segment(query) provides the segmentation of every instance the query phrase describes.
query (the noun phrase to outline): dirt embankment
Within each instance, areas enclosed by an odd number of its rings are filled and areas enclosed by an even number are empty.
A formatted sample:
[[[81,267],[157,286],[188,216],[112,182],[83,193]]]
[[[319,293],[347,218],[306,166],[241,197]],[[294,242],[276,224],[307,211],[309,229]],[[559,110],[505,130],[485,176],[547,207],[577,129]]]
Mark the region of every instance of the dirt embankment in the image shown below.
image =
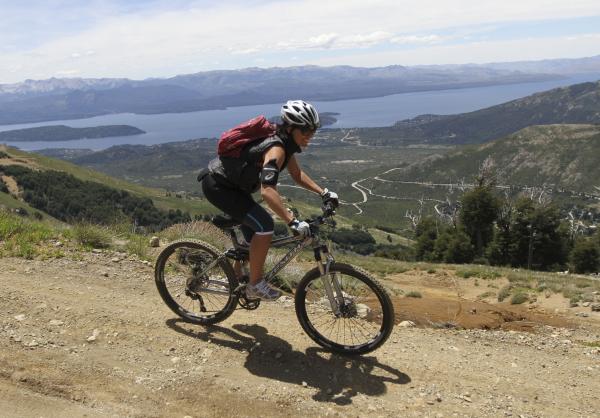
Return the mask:
[[[594,313],[587,318],[557,316],[556,324],[529,318],[534,332],[474,329],[470,330],[397,327],[386,345],[366,357],[346,358],[325,353],[301,332],[291,302],[264,304],[256,311],[238,311],[218,327],[205,328],[181,322],[163,305],[154,287],[151,266],[115,253],[88,253],[78,256],[46,261],[0,258],[0,409],[5,417],[122,416],[140,417],[303,416],[381,416],[560,417],[597,416],[600,405],[598,386],[600,371],[600,348],[593,345],[600,340],[600,314]],[[430,310],[429,322],[447,321],[434,316],[446,312],[455,319],[476,317],[487,308],[501,312],[508,309],[465,300],[458,304],[434,285],[422,287],[422,299],[396,298],[396,308],[400,319],[421,319]],[[521,314],[550,315],[525,309]]]

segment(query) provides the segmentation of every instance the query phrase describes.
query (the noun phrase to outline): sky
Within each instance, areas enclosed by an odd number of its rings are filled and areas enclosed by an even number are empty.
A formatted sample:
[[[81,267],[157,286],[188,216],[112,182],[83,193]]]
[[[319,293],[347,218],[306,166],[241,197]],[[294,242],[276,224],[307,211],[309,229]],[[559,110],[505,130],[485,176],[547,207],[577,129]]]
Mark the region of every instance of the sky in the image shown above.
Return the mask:
[[[460,64],[582,57],[600,55],[600,1],[596,0],[295,0],[220,0],[171,0],[167,1],[117,0],[0,0],[0,84],[55,77],[116,78],[144,79],[154,77],[160,78],[209,70],[308,65],[349,65],[367,67],[395,65]]]

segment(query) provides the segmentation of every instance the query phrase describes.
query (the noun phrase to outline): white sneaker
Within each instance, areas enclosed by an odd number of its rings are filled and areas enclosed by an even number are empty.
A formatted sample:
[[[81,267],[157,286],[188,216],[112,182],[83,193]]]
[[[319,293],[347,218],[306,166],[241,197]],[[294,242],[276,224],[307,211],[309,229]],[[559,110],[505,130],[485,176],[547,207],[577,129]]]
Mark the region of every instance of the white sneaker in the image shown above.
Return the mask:
[[[248,284],[246,287],[246,297],[251,300],[254,299],[260,299],[266,301],[275,301],[283,294],[278,290],[271,288],[265,280],[261,279],[256,285]]]

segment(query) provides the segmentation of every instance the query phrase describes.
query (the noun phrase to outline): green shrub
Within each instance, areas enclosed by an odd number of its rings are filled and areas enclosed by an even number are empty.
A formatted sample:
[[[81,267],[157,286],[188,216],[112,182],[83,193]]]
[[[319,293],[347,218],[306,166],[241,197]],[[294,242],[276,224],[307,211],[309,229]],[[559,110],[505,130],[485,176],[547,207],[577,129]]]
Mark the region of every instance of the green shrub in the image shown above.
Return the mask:
[[[578,302],[581,300],[582,296],[582,292],[569,286],[567,286],[562,289],[562,293],[564,297],[570,299],[568,300]]]
[[[570,307],[574,307],[579,305],[578,304],[581,300],[582,299],[581,295],[574,295],[570,297],[569,301]]]
[[[600,248],[595,242],[589,239],[581,239],[576,242],[570,255],[570,260],[573,270],[577,273],[582,273],[597,272],[600,267]]]
[[[497,298],[498,302],[502,302],[503,301],[509,296],[510,296],[511,291],[511,287],[509,286],[505,286],[499,290]]]
[[[525,293],[515,293],[517,294],[513,295],[510,301],[510,302],[512,305],[521,304],[529,300],[528,295]]]
[[[492,280],[501,277],[501,274],[495,271],[487,269],[471,269],[467,270],[458,270],[456,274],[458,276],[464,278],[478,277],[484,280]]]
[[[477,296],[477,299],[482,300],[480,299],[484,299],[495,296],[496,295],[495,292],[491,291],[487,291]]]
[[[94,248],[109,248],[112,242],[112,235],[107,228],[91,224],[85,224],[81,223],[74,226],[73,231],[73,236],[78,243],[84,246]]]
[[[422,298],[422,296],[420,292],[416,291],[408,291],[405,296],[407,297],[418,298]]]
[[[477,272],[472,270],[458,270],[456,273],[457,276],[467,279],[473,277],[477,275]]]

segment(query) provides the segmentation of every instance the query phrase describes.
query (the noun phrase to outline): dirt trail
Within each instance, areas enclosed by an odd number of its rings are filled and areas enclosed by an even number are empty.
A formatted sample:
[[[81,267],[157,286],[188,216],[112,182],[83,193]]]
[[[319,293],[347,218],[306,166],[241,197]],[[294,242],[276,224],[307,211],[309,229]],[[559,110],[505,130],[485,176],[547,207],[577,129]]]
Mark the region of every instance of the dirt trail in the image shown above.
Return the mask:
[[[46,261],[0,258],[0,408],[2,417],[116,417],[329,416],[432,416],[481,416],[550,417],[597,416],[600,405],[598,386],[600,371],[600,349],[583,345],[580,341],[600,341],[599,314],[593,313],[588,319],[570,318],[572,328],[542,327],[535,333],[397,327],[386,346],[363,358],[346,358],[322,352],[302,332],[290,303],[263,304],[257,311],[238,311],[218,327],[205,328],[181,322],[163,305],[153,285],[152,267],[118,254],[85,253],[78,260],[64,259]]]

